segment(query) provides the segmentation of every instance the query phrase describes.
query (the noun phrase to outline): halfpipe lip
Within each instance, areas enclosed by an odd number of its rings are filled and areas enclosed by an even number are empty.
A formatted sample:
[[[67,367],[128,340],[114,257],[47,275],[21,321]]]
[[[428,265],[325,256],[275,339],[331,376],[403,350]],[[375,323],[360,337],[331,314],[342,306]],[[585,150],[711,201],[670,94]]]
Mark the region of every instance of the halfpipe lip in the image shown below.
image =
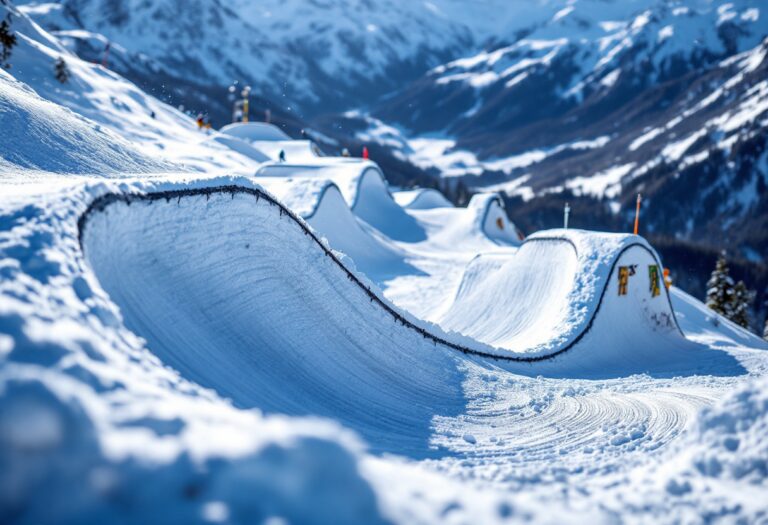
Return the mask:
[[[97,197],[91,202],[77,220],[78,238],[81,253],[85,254],[84,235],[89,220],[94,214],[102,212],[112,204],[122,203],[128,206],[135,202],[174,201],[186,197],[205,196],[207,200],[213,194],[230,194],[233,199],[236,194],[246,194],[256,197],[257,202],[261,199],[278,208],[280,216],[287,215],[344,273],[349,280],[353,282],[369,297],[370,301],[376,303],[388,313],[394,320],[434,343],[465,354],[505,362],[533,363],[551,360],[573,348],[590,330],[599,311],[608,287],[607,283],[603,286],[595,309],[582,331],[561,348],[548,354],[530,356],[520,355],[503,355],[477,349],[454,342],[435,334],[413,322],[377,294],[340,260],[321,240],[301,218],[275,198],[260,188],[235,185],[218,186],[152,191],[145,193],[131,191],[123,192],[110,192]],[[609,270],[610,275],[624,252],[633,247],[639,247],[647,251],[656,262],[661,266],[658,255],[643,242],[631,241],[624,246],[614,257]],[[569,242],[577,251],[576,245],[571,239],[555,236],[550,237],[542,236],[528,239],[524,242],[551,241]],[[664,289],[675,326],[681,335],[685,337],[672,308],[668,290]]]

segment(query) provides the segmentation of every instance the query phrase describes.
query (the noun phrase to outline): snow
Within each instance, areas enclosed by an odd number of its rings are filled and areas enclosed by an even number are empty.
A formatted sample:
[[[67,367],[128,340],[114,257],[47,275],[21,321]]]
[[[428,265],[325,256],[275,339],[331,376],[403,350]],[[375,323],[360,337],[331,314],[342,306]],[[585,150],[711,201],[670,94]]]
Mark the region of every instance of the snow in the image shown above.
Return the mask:
[[[621,73],[621,69],[615,69],[607,74],[602,78],[600,82],[604,87],[609,88],[615,84],[619,77]]]
[[[434,189],[392,193],[375,162],[315,156],[306,142],[249,133],[198,133],[192,119],[146,94],[117,75],[68,56],[74,79],[60,87],[50,82],[50,62],[66,50],[30,24],[15,68],[0,74],[0,125],[11,130],[0,144],[0,508],[2,523],[228,522],[237,523],[543,523],[696,522],[718,514],[733,522],[758,522],[765,517],[768,344],[708,311],[700,302],[676,289],[651,296],[648,266],[660,264],[651,247],[640,237],[569,230],[538,232],[522,243],[497,194],[477,194],[464,209],[451,206]],[[271,141],[307,154],[280,164],[258,147]],[[560,356],[531,364],[463,354],[456,346],[502,358]],[[618,295],[618,267],[637,265],[626,295]],[[449,138],[420,144],[442,156],[454,153]],[[596,137],[574,142],[567,148],[598,148],[612,138]]]
[[[576,177],[567,182],[567,187],[573,190],[575,194],[579,195],[583,194],[592,195],[598,197],[604,197],[613,198],[620,194],[621,190],[621,181],[625,176],[629,174],[636,165],[634,162],[628,164],[616,166],[595,174],[589,177]]]
[[[653,128],[645,132],[640,136],[630,143],[629,148],[630,151],[635,151],[648,142],[652,140],[665,132],[665,130],[661,128]]]
[[[662,149],[661,155],[669,161],[675,161],[680,159],[689,149],[692,145],[707,134],[706,128],[699,130],[680,140],[669,144]]]
[[[660,43],[666,40],[674,35],[674,25],[667,25],[660,29],[657,34],[658,34],[657,41]]]
[[[415,189],[417,190],[400,191],[392,194],[398,205],[408,209],[430,209],[442,207],[450,207],[453,205],[439,191],[431,189]]]
[[[743,11],[740,18],[745,21],[756,22],[759,20],[760,12],[759,8],[748,8]]]
[[[0,113],[3,117],[3,140],[0,144],[0,155],[6,164],[25,169],[69,173],[96,173],[109,174],[118,171],[134,171],[139,172],[166,171],[171,165],[156,161],[138,151],[122,138],[70,111],[39,97],[33,90],[17,81],[4,70],[0,70]],[[73,148],[67,147],[74,142],[77,146]]]
[[[229,135],[248,141],[286,141],[291,138],[276,126],[267,123],[255,122],[244,123],[240,122],[227,125],[221,128],[220,132]]]
[[[553,23],[567,16],[572,12],[573,12],[574,8],[573,6],[569,6],[562,9],[556,13],[552,19]]]

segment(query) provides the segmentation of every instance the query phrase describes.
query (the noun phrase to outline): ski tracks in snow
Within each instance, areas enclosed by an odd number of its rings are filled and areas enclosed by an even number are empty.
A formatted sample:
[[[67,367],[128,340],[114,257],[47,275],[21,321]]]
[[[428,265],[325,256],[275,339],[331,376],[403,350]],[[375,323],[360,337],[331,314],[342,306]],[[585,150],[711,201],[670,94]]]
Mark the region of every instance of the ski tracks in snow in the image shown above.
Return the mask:
[[[586,484],[600,476],[624,472],[646,462],[682,432],[702,407],[710,404],[716,397],[719,389],[694,378],[662,380],[641,376],[605,381],[587,381],[520,377],[504,371],[490,371],[479,367],[469,372],[465,386],[468,402],[466,412],[456,417],[435,417],[432,445],[451,452],[438,461],[429,462],[439,470],[446,470],[459,477],[479,479],[516,486],[523,484],[559,483],[574,476]]]

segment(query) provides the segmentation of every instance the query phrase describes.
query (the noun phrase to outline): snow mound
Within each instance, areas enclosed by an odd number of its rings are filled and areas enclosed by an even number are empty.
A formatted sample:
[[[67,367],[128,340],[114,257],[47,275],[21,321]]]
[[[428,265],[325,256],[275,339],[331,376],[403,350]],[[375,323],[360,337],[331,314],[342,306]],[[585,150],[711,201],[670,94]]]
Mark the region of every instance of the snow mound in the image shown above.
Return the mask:
[[[290,140],[290,137],[276,126],[268,123],[254,122],[246,123],[235,123],[227,125],[221,128],[220,132],[249,142],[258,141],[285,141]]]
[[[443,207],[451,207],[454,205],[448,201],[442,193],[436,190],[427,188],[428,189],[422,189],[394,192],[394,197],[397,203],[403,207],[409,209],[429,209]]]
[[[379,167],[373,162],[359,159],[339,158],[323,158],[311,164],[268,164],[261,167],[257,173],[259,177],[321,178],[333,181],[338,187],[352,211],[369,225],[375,228],[391,239],[398,241],[415,242],[426,239],[424,231],[416,219],[407,213],[394,199]]]

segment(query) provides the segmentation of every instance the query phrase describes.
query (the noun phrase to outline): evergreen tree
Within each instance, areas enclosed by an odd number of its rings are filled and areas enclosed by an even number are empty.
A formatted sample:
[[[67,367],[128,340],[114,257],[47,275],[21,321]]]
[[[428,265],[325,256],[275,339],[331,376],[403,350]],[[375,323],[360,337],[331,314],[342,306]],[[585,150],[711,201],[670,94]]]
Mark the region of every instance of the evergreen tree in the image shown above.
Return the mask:
[[[707,283],[707,289],[706,306],[729,319],[732,318],[732,309],[733,303],[732,298],[734,294],[734,283],[732,278],[730,277],[725,252],[722,252],[717,260],[716,267]]]
[[[12,49],[17,44],[17,38],[11,29],[11,15],[9,12],[5,19],[0,24],[0,67],[8,69],[11,67],[9,61]]]
[[[749,314],[752,303],[755,297],[755,292],[749,291],[743,281],[739,281],[735,286],[731,300],[731,315],[730,320],[739,325],[745,328],[749,328]]]
[[[67,65],[63,58],[59,57],[55,62],[54,66],[55,76],[58,81],[63,84],[68,82],[70,77],[70,73]]]
[[[472,194],[469,190],[464,182],[459,178],[456,185],[455,195],[455,199],[454,203],[458,206],[464,207],[468,204],[472,196]]]
[[[763,339],[767,340],[768,342],[768,316],[766,316],[766,318],[764,328],[762,335]],[[768,299],[764,302],[764,306],[768,307]],[[764,297],[768,297],[768,291],[767,289],[764,295]]]

